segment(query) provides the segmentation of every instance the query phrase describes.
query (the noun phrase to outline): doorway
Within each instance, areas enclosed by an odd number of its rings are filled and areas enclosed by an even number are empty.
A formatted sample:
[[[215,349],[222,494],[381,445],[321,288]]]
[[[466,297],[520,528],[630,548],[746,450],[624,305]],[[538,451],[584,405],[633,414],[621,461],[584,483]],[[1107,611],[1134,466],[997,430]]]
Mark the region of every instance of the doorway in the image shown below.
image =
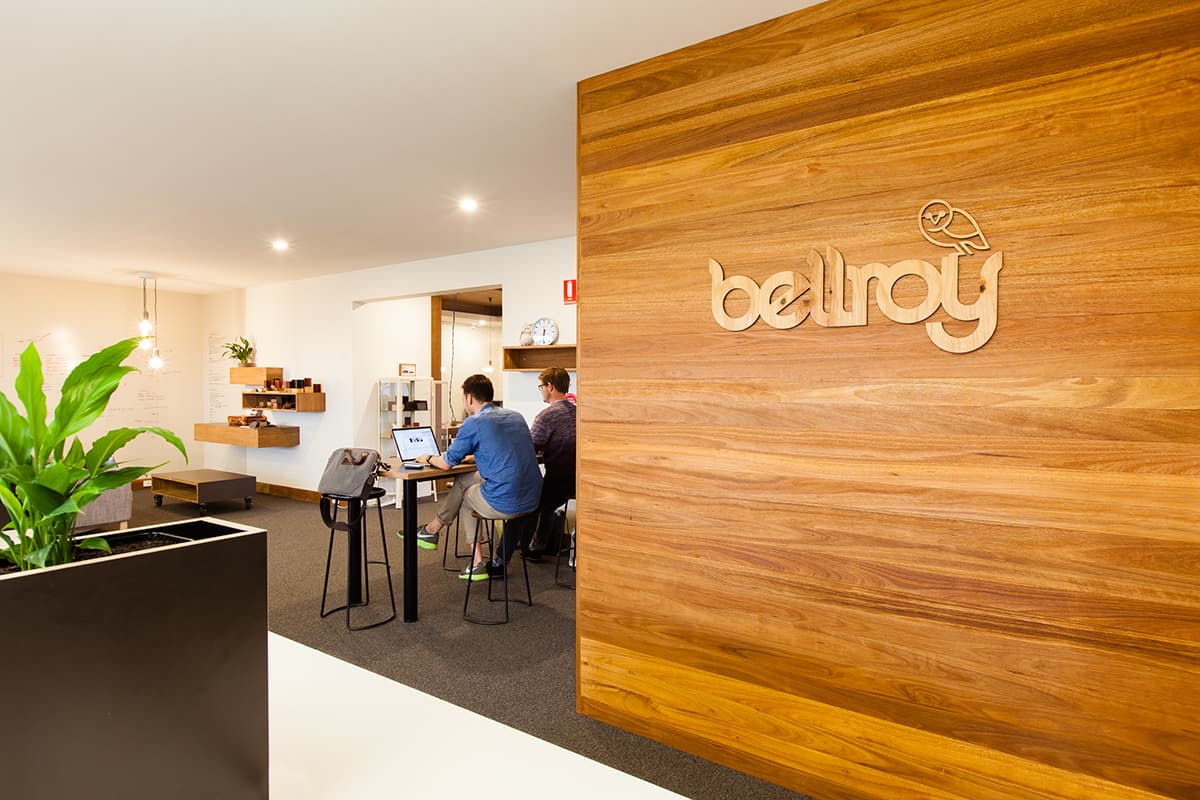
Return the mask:
[[[500,285],[431,296],[431,321],[436,321],[431,332],[431,360],[434,366],[433,374],[445,382],[450,403],[450,419],[452,423],[460,420],[463,413],[456,389],[467,376],[477,373],[488,375],[495,387],[497,403],[503,403],[502,356],[502,321],[503,297]]]

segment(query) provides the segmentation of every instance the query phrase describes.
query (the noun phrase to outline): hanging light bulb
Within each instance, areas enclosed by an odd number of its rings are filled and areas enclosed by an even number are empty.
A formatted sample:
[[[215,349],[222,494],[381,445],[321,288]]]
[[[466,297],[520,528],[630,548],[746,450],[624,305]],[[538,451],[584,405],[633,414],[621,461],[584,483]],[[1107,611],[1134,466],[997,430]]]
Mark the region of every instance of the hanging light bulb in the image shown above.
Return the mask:
[[[146,286],[147,280],[153,278],[153,274],[148,272],[139,272],[138,275],[142,282],[143,310],[142,318],[138,324],[138,328],[139,332],[142,337],[148,337],[152,332],[154,327],[151,322],[147,302],[147,293]],[[147,349],[150,345],[142,344],[142,349]]]
[[[138,344],[142,349],[146,349],[153,344],[153,351],[148,363],[151,369],[157,371],[162,369],[164,363],[157,345],[158,320],[157,311],[157,279],[154,277],[153,296],[153,330],[156,332],[154,337],[146,337]]]

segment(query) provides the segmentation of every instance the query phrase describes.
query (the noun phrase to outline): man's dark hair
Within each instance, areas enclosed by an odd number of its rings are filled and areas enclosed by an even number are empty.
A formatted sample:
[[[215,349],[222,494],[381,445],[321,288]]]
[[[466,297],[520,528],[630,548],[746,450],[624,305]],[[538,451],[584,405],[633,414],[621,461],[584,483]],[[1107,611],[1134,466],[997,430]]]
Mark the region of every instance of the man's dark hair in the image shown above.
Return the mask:
[[[462,387],[463,395],[469,395],[475,398],[476,401],[483,403],[493,402],[494,398],[494,388],[492,383],[486,375],[480,374],[473,374],[464,380]]]
[[[570,378],[568,372],[564,369],[560,367],[551,367],[540,371],[539,378],[540,383],[550,385],[559,392],[565,394],[570,390]]]

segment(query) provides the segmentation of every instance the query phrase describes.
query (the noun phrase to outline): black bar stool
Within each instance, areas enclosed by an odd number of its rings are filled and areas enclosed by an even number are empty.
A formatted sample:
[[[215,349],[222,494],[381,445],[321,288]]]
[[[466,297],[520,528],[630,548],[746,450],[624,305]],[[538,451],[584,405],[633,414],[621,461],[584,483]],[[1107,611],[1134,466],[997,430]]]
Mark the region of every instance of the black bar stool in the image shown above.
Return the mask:
[[[391,622],[397,615],[387,549],[387,539],[383,521],[381,499],[387,492],[382,486],[373,486],[365,497],[323,494],[320,503],[322,517],[330,532],[320,616],[325,617],[340,610],[345,610],[345,625],[350,630],[363,630]],[[355,626],[350,623],[350,609],[369,606],[369,568],[371,564],[384,565],[392,613],[385,619],[365,625]],[[345,605],[325,610],[334,538],[338,530],[347,533],[347,592]],[[368,559],[366,521],[370,498],[376,500],[383,554],[383,561]],[[338,509],[341,502],[347,505],[346,521],[337,521]]]
[[[478,625],[495,625],[504,624],[509,621],[508,565],[506,560],[501,558],[500,575],[494,577],[503,580],[504,591],[503,598],[504,606],[503,616],[500,620],[469,615],[469,604],[473,580],[467,580],[467,587],[464,600],[463,615],[464,620]],[[477,543],[486,544],[486,563],[491,563],[496,549],[495,525],[498,519],[479,516],[476,512],[472,512],[472,516],[475,520],[475,528],[472,549],[473,553]],[[513,541],[518,543],[526,527],[537,524],[537,511],[530,514],[503,520],[505,529],[501,535],[516,537]],[[522,553],[521,560],[527,596],[526,604],[532,608],[532,598],[527,564]],[[487,598],[490,603],[502,599],[492,597],[492,576],[489,574]],[[515,546],[513,554],[520,553],[520,546]]]
[[[562,556],[568,554],[568,565],[572,573],[576,573],[576,529],[567,530],[567,522],[568,506],[575,498],[571,498],[568,502],[563,504],[555,513],[555,523],[559,538],[559,545],[556,552],[555,565],[555,585],[571,589],[575,589],[575,584],[561,581],[559,576]]]

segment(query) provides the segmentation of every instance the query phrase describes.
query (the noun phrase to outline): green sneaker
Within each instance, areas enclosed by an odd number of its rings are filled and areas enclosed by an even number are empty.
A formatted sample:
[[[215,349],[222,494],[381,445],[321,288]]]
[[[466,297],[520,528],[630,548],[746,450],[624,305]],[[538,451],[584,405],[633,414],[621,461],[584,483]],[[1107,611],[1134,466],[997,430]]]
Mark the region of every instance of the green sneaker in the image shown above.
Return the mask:
[[[438,543],[440,532],[436,533],[428,532],[425,526],[421,525],[416,532],[418,547],[429,550],[436,550]],[[402,529],[396,534],[402,542],[404,538],[404,533]]]
[[[458,577],[463,580],[478,581],[489,579],[489,566],[487,560],[467,567],[460,571]]]

